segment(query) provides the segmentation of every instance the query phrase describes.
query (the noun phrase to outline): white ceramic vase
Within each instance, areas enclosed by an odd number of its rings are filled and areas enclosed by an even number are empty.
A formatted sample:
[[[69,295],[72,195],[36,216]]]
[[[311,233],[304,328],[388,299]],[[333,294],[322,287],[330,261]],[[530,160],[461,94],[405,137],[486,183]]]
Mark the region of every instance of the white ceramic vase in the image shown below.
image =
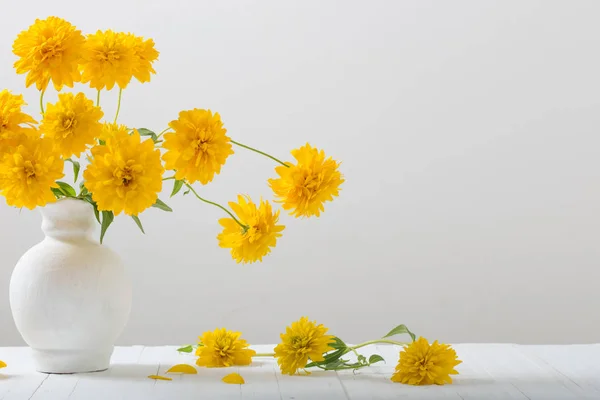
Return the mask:
[[[36,370],[47,373],[70,373],[100,371],[108,368],[115,342],[127,323],[131,307],[131,286],[120,258],[106,246],[101,245],[93,235],[96,222],[91,205],[81,200],[63,199],[42,208],[42,229],[46,238],[26,252],[17,263],[10,280],[10,303],[16,326],[25,341],[32,349]]]

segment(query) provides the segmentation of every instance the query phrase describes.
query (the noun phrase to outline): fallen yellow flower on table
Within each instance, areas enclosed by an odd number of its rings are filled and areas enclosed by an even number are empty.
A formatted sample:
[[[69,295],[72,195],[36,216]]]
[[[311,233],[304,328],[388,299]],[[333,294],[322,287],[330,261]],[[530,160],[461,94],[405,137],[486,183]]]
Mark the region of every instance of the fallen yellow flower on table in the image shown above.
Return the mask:
[[[459,373],[453,368],[463,361],[458,360],[456,352],[447,344],[441,344],[435,341],[430,345],[425,338],[421,337],[403,349],[400,353],[399,361],[396,370],[391,379],[392,381],[412,385],[432,385],[430,384],[442,385],[446,383],[452,383],[451,375],[455,375]]]
[[[172,381],[172,378],[156,375],[149,375],[148,378],[158,380]]]
[[[166,373],[173,373],[192,374],[197,374],[197,370],[192,366],[187,364],[178,364],[171,367],[168,371],[167,369]]]
[[[237,373],[231,373],[222,378],[222,381],[229,384],[245,384],[245,381],[242,376]]]
[[[0,368],[4,368],[7,367],[7,364],[4,362],[0,360]]]

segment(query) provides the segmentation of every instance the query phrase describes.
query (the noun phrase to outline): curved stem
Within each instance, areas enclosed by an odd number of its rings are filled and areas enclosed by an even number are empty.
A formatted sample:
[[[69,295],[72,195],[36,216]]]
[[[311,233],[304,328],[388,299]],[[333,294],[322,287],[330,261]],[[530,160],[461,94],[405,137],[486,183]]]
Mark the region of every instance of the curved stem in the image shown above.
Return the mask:
[[[170,176],[172,177],[167,177],[162,179],[163,181],[175,179],[177,178],[174,176]]]
[[[377,339],[375,340],[367,341],[354,346],[350,346],[349,349],[353,351],[353,350],[373,344],[381,343],[390,344],[401,346],[407,345],[411,343],[392,341],[394,340],[382,339]]]
[[[172,128],[169,127],[167,128],[162,131],[157,135],[157,139],[158,139],[165,133]]]
[[[117,124],[116,123],[120,112],[121,105],[122,93],[123,89],[121,87],[119,90],[118,101],[118,103],[115,117],[113,123]]]
[[[42,117],[45,112],[43,102],[44,95],[45,93],[45,89],[40,91],[40,106]]]
[[[98,90],[97,93],[96,106],[98,107],[100,104],[100,90]]]
[[[192,186],[186,182],[185,184],[194,194],[198,199],[208,204],[210,204],[219,208],[226,212],[233,220],[245,230],[247,230],[249,227],[243,224],[228,210],[224,207],[219,204],[205,199],[198,195],[198,193],[194,190]]]
[[[288,167],[289,168],[290,166],[278,159],[266,153],[246,145],[240,143],[233,140],[230,142],[236,145],[247,149],[253,151],[257,153],[265,156],[279,163],[284,166]]]

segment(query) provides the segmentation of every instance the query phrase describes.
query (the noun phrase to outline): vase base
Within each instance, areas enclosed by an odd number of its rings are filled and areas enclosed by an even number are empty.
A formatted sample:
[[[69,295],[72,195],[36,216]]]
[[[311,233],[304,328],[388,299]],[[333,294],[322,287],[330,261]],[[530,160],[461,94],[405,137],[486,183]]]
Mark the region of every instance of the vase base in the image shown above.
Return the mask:
[[[110,363],[110,359],[113,351],[113,347],[101,350],[95,349],[89,350],[85,349],[69,350],[48,350],[32,349],[34,364],[36,371],[51,374],[67,374],[93,372],[100,372],[108,369]]]

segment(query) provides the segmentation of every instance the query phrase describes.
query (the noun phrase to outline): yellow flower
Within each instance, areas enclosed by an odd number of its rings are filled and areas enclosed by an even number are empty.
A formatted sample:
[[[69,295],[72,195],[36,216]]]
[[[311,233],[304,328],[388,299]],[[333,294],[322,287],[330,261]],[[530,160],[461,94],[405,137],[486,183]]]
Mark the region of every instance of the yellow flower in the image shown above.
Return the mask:
[[[184,179],[191,183],[199,181],[203,184],[209,183],[220,170],[229,155],[233,154],[233,150],[220,117],[218,113],[213,114],[210,110],[195,109],[180,112],[178,120],[171,121],[169,125],[175,132],[165,134],[163,147],[168,150],[163,156],[167,170],[176,170],[175,177],[180,180]]]
[[[134,42],[133,35],[122,33],[116,33],[110,30],[104,32],[98,31],[94,34],[88,35],[87,40],[82,53],[82,68],[83,72],[82,79],[84,83],[90,82],[90,87],[100,90],[105,89],[110,90],[114,87],[115,83],[122,89],[126,88],[132,77],[134,67],[137,61],[134,52]]]
[[[111,123],[105,122],[102,126],[100,135],[98,139],[105,141],[110,137],[126,137],[122,134],[129,134],[130,131],[131,130],[124,125],[120,125],[115,123]]]
[[[155,148],[152,140],[141,141],[140,134],[136,131],[131,135],[121,131],[117,131],[114,136],[108,138],[105,145],[96,145],[91,149],[92,157],[91,162],[84,172],[84,176],[86,188],[90,191],[100,210],[113,211],[116,216],[122,212],[128,215],[137,215],[155,203],[162,188],[162,175],[164,171],[160,159],[160,152]]]
[[[329,330],[321,324],[317,325],[315,321],[309,321],[307,317],[302,317],[299,321],[293,322],[290,326],[286,328],[286,333],[280,335],[282,342],[275,347],[275,356],[283,374],[294,375],[299,369],[303,369],[307,364],[309,359],[312,361],[324,361],[323,354],[334,349],[328,345],[333,342],[334,336],[324,334]]]
[[[21,111],[22,106],[26,105],[22,95],[17,95],[11,94],[7,89],[0,91],[0,159],[3,153],[16,146],[27,131],[30,131],[33,126],[37,123],[31,116]]]
[[[26,207],[30,209],[55,201],[55,197],[51,190],[52,187],[58,187],[55,181],[63,177],[64,163],[60,156],[54,149],[51,139],[37,137],[33,134],[27,136],[13,151],[5,153],[0,164],[0,186],[1,194],[5,196],[8,205],[19,207]]]
[[[277,225],[279,215],[279,211],[273,213],[271,205],[267,202],[262,200],[258,208],[249,198],[247,199],[242,196],[238,196],[238,203],[230,202],[229,204],[232,209],[237,215],[238,219],[242,224],[247,226],[247,229],[243,229],[233,218],[225,218],[218,220],[224,229],[217,237],[219,241],[219,246],[225,248],[230,248],[232,257],[239,263],[252,263],[258,261],[262,261],[262,257],[267,255],[276,244],[277,238],[282,236],[281,232],[284,230],[285,226],[281,225]]]
[[[59,152],[65,157],[69,157],[73,155],[79,156],[81,152],[85,151],[88,145],[94,144],[96,138],[99,137],[102,130],[102,125],[99,121],[104,114],[100,108],[95,106],[92,100],[86,98],[82,92],[75,95],[71,93],[58,94],[59,100],[56,104],[49,104],[43,118],[40,130],[44,132],[45,136],[53,140]]]
[[[280,178],[269,180],[269,184],[285,210],[290,210],[290,215],[301,217],[319,216],[324,210],[324,202],[332,201],[334,196],[338,196],[340,186],[344,181],[341,174],[338,170],[339,164],[330,157],[326,159],[324,151],[312,147],[307,144],[302,147],[291,152],[298,164],[285,163],[290,167],[280,166],[275,169]]]
[[[26,80],[26,86],[28,87],[35,83],[38,90],[45,90],[51,78],[56,91],[60,91],[63,86],[73,87],[73,82],[80,82],[80,74],[78,68],[78,63],[85,40],[80,30],[67,21],[51,16],[44,20],[36,19],[35,23],[19,34],[13,45],[13,53],[20,58],[14,65],[18,74],[27,73]]]
[[[0,361],[0,368],[4,368],[8,365],[6,363],[1,360]]]
[[[230,331],[222,328],[220,329],[215,329],[214,332],[207,331],[199,338],[202,345],[197,348],[196,355],[199,357],[196,362],[197,366],[210,367],[229,367],[235,365],[248,365],[252,363],[252,358],[256,353],[254,350],[248,349],[249,345],[245,340],[240,338],[241,333]]]
[[[151,74],[156,74],[156,73],[151,64],[158,59],[159,53],[154,47],[154,41],[151,39],[144,40],[144,38],[139,36],[131,35],[133,39],[133,53],[135,58],[135,62],[133,68],[133,76],[141,83],[149,82],[151,78]]]
[[[440,344],[436,341],[430,345],[425,338],[420,338],[404,348],[400,353],[399,361],[396,370],[391,379],[392,381],[412,385],[428,385],[433,384],[442,385],[446,383],[452,383],[451,376],[459,373],[453,368],[461,363],[457,358],[456,352],[447,344]]]

